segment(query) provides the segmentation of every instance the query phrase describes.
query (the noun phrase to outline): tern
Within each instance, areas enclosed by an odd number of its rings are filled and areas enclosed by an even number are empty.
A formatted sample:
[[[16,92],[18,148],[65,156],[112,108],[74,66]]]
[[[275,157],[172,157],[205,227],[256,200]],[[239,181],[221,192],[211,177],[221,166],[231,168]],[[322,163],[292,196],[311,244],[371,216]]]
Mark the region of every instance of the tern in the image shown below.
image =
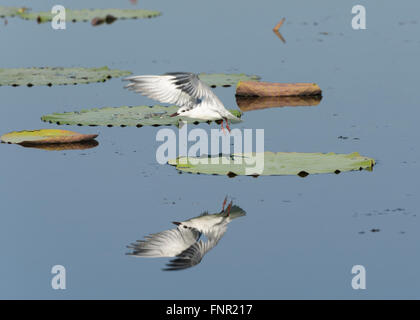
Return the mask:
[[[144,240],[139,240],[127,247],[133,251],[126,254],[134,256],[152,258],[163,257],[174,257],[163,270],[168,271],[187,269],[200,263],[205,254],[215,247],[226,232],[228,224],[234,219],[245,215],[245,212],[239,206],[232,206],[232,201],[225,210],[226,198],[221,212],[212,214],[205,212],[198,216],[182,222],[173,222],[178,228],[163,231],[146,236]],[[208,240],[200,240],[201,235],[205,236]]]
[[[230,133],[229,120],[242,121],[227,110],[219,99],[207,85],[199,79],[197,74],[185,72],[172,72],[161,75],[142,75],[128,77],[122,80],[131,82],[124,87],[128,89],[164,103],[174,104],[180,107],[177,112],[171,115],[171,117],[178,116],[210,121],[221,120],[221,128],[224,133],[223,121],[226,121],[226,127]]]

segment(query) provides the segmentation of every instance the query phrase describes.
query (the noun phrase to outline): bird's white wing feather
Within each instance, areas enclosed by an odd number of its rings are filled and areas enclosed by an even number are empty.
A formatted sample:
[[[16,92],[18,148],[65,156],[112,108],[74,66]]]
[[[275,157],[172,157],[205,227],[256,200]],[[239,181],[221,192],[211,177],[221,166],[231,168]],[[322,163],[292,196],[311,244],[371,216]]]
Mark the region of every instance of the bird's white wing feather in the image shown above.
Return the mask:
[[[181,72],[177,72],[173,73],[167,73],[163,75],[150,75],[134,76],[123,79],[130,82],[125,88],[142,94],[148,97],[159,101],[163,103],[167,103],[174,104],[181,107],[188,107],[193,108],[198,105],[201,101],[205,99],[214,101],[215,103],[220,102],[219,100],[208,86],[202,82],[196,74]]]
[[[128,246],[133,251],[127,254],[142,257],[172,257],[176,256],[184,251],[195,243],[196,243],[200,236],[200,232],[194,229],[188,228],[177,228],[153,234],[146,236],[144,240],[140,240]]]

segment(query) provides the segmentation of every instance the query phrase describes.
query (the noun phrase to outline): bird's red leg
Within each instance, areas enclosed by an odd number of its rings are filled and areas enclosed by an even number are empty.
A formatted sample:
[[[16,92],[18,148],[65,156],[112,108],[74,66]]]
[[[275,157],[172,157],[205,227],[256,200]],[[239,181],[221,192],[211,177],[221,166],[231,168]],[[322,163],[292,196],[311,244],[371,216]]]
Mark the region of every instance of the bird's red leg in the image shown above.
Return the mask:
[[[226,210],[227,212],[227,216],[231,215],[230,214],[230,212],[232,205],[232,201],[231,201]]]
[[[223,121],[224,121],[222,118],[221,127],[222,131],[225,135],[225,131],[223,125]]]
[[[231,130],[229,126],[228,120],[226,117],[225,121],[226,119],[226,127],[228,130],[230,134]]]
[[[227,203],[227,196],[226,196],[223,203],[222,210],[221,212],[224,212],[226,203]]]

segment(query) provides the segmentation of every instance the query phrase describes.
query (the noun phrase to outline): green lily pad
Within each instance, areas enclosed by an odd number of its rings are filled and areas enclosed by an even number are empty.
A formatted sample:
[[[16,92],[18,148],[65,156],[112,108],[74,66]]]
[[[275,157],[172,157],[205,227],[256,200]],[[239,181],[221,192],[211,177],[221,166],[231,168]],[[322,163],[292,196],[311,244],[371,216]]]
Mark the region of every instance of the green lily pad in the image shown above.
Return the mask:
[[[179,170],[185,172],[218,175],[228,175],[230,178],[238,175],[249,175],[253,176],[266,175],[297,175],[304,177],[310,174],[329,173],[337,173],[355,170],[372,170],[375,163],[374,159],[361,156],[357,152],[349,154],[321,153],[307,153],[265,152],[263,153],[245,153],[212,157],[205,156],[197,158],[195,157],[180,157],[168,161],[168,164],[175,166]],[[254,164],[248,164],[252,159],[258,159]]]
[[[74,22],[81,21],[85,22],[90,21],[95,18],[104,19],[110,16],[116,19],[127,19],[150,18],[160,16],[161,12],[152,10],[134,9],[86,9],[76,10],[66,9],[66,20]],[[42,23],[52,21],[52,18],[56,15],[49,12],[25,12],[21,14],[20,13],[20,17],[27,20],[35,20],[39,23]]]
[[[73,125],[106,126],[110,127],[115,126],[135,126],[140,127],[149,125],[153,126],[168,125],[172,125],[179,126],[180,121],[185,121],[192,123],[206,122],[205,120],[193,119],[176,116],[171,118],[170,115],[176,112],[180,108],[176,106],[170,106],[168,107],[156,105],[154,106],[140,106],[130,107],[126,106],[120,107],[111,107],[97,108],[75,112],[55,113],[47,115],[41,117],[41,120],[52,123],[59,124]],[[230,110],[231,113],[238,117],[242,116],[239,110]]]
[[[30,87],[36,85],[56,85],[79,84],[95,82],[104,82],[109,79],[115,77],[120,77],[130,75],[130,71],[110,69],[105,66],[101,68],[68,68],[54,67],[26,68],[10,68],[4,69],[0,68],[0,85],[6,85],[15,86],[26,85]]]
[[[260,77],[256,75],[236,74],[218,74],[214,73],[210,74],[205,73],[201,73],[199,76],[200,80],[206,83],[208,86],[213,87],[221,86],[226,87],[234,86],[240,81],[256,81],[260,80]]]
[[[11,7],[0,6],[0,16],[1,18],[6,17],[13,17],[19,15],[25,11],[26,9],[27,8]]]

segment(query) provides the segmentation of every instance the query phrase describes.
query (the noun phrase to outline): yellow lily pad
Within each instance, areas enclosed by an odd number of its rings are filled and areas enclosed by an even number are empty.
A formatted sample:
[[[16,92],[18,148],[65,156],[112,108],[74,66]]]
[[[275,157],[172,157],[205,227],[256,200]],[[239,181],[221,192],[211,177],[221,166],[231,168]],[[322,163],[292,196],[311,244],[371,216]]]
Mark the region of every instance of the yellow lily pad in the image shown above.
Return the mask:
[[[78,142],[89,141],[94,139],[99,135],[95,134],[82,134],[75,132],[67,130],[51,129],[42,129],[42,130],[11,132],[4,135],[0,137],[1,142],[5,143],[14,144],[26,145],[28,146],[32,145],[53,144],[73,143]]]

